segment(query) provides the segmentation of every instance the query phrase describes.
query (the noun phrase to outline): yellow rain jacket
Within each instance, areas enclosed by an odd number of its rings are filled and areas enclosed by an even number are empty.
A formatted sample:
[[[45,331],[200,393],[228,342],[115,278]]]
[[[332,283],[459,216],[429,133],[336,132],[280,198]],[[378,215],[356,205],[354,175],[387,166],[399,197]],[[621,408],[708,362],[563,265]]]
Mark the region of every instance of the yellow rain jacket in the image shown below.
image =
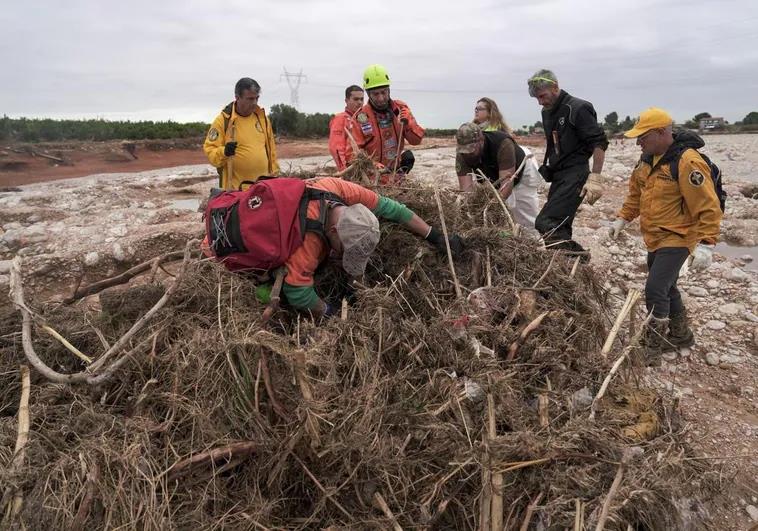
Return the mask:
[[[714,244],[718,241],[722,211],[708,165],[695,149],[705,145],[698,135],[687,131],[674,134],[674,143],[664,155],[654,165],[652,156],[643,155],[631,175],[628,194],[617,216],[631,222],[639,215],[641,230],[646,247],[651,252],[664,247],[687,247],[691,254],[698,243]],[[669,166],[680,154],[677,180],[673,179]]]
[[[233,112],[233,103],[230,103],[215,119],[208,132],[203,147],[210,163],[218,169],[220,174],[220,187],[229,190],[237,190],[243,181],[256,181],[259,177],[280,173],[276,153],[273,130],[263,108],[258,107],[247,117],[240,116]],[[233,161],[233,167],[231,179],[227,175],[227,158],[224,153],[227,126],[231,120],[234,125],[234,140],[238,142]]]

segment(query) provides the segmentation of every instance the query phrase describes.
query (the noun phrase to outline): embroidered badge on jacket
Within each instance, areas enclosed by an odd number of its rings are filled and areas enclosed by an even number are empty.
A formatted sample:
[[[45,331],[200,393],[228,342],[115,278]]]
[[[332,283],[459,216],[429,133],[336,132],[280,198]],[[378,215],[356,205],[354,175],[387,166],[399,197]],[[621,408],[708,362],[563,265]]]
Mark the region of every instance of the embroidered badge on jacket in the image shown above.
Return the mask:
[[[691,184],[696,187],[699,187],[703,185],[705,179],[703,174],[697,170],[693,170],[689,175],[688,179]]]

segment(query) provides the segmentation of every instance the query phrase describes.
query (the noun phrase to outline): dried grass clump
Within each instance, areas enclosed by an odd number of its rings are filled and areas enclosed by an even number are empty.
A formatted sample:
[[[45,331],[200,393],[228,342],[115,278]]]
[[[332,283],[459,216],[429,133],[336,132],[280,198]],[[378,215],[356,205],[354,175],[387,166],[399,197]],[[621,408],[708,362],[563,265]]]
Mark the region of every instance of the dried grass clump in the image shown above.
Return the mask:
[[[267,328],[261,325],[262,306],[254,297],[254,282],[205,261],[192,261],[179,288],[131,345],[142,350],[109,381],[100,387],[50,384],[34,373],[31,397],[31,433],[23,469],[0,479],[24,495],[20,522],[30,529],[99,528],[181,529],[233,528],[258,529],[385,528],[486,529],[501,520],[509,528],[575,529],[575,520],[593,528],[607,504],[607,528],[670,529],[680,525],[675,505],[680,497],[696,495],[706,481],[702,466],[681,458],[688,453],[671,404],[647,389],[631,410],[625,405],[640,392],[631,379],[612,385],[592,422],[583,394],[596,393],[612,362],[599,354],[610,321],[600,275],[585,266],[572,275],[573,263],[502,231],[503,214],[483,189],[465,202],[443,197],[447,225],[466,239],[465,256],[454,265],[465,296],[458,300],[446,259],[400,227],[384,224],[382,241],[344,320],[334,317],[320,326],[286,311],[278,312]],[[95,358],[165,291],[160,286],[136,286],[101,293],[102,309],[88,304],[40,309],[51,326]],[[0,336],[7,346],[0,365],[0,465],[5,470],[12,455],[15,422],[8,422],[18,401],[17,365],[23,361],[17,321],[3,316]],[[60,372],[81,370],[81,362],[48,338],[35,334],[37,351]],[[439,217],[429,189],[389,191],[430,221]],[[656,415],[662,427],[646,442],[631,438],[624,428],[638,421],[642,409]],[[320,275],[322,294],[335,298],[347,294],[341,273],[327,267]],[[612,497],[608,495],[625,451],[637,445],[640,454],[624,465],[622,478]],[[524,332],[541,315],[542,319],[529,335]]]

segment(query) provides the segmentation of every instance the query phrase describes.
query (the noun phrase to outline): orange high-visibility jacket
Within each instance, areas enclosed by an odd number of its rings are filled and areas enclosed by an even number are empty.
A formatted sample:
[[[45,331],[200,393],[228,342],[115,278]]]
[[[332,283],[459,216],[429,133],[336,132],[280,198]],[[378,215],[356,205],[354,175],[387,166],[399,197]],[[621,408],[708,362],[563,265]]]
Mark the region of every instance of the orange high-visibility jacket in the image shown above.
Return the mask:
[[[399,139],[401,124],[399,117],[400,110],[404,108],[410,110],[407,104],[399,100],[391,100],[388,112],[375,111],[370,103],[365,104],[357,113],[348,120],[347,129],[356,141],[359,148],[364,150],[372,159],[390,169],[394,166],[395,160],[402,152],[406,141],[411,145],[419,145],[424,137],[425,131],[416,121],[410,112],[409,123],[403,127],[403,138]],[[350,144],[346,146],[347,160],[348,164],[355,155]]]
[[[329,138],[328,147],[334,161],[339,171],[346,169],[346,148],[348,143],[347,138],[346,127],[350,114],[347,107],[344,112],[336,114],[329,123]]]
[[[688,149],[683,152],[679,161],[679,179],[674,181],[665,155],[654,167],[650,158],[643,156],[631,175],[628,194],[618,216],[629,222],[640,216],[640,227],[646,247],[651,252],[664,247],[687,247],[691,253],[699,242],[714,244],[718,241],[722,212],[709,167],[695,149]]]

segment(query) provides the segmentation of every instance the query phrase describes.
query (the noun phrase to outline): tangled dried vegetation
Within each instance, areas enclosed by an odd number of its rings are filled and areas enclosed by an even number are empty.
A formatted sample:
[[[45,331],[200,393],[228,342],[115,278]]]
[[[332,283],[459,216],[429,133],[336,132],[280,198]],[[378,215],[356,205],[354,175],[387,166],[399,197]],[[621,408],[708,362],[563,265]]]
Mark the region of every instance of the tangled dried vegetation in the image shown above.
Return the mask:
[[[400,227],[383,224],[383,237],[363,284],[342,316],[316,326],[310,319],[280,310],[265,327],[252,281],[193,257],[169,300],[126,345],[131,358],[102,383],[54,384],[32,371],[29,405],[31,430],[22,461],[13,467],[20,388],[18,365],[25,363],[17,310],[6,307],[0,317],[0,483],[9,516],[19,498],[18,512],[4,523],[34,529],[136,528],[143,529],[374,529],[385,528],[472,529],[671,529],[681,525],[676,505],[707,487],[707,476],[698,461],[689,460],[672,401],[637,386],[636,369],[622,369],[590,418],[590,403],[630,334],[605,358],[599,353],[612,319],[598,273],[503,231],[504,213],[485,188],[467,199],[443,197],[445,222],[467,240],[465,256],[454,265],[464,296],[458,298],[447,260]],[[167,291],[160,283],[139,283],[141,276],[125,286],[115,287],[68,305],[28,303],[35,311],[34,348],[48,366],[61,373],[81,371],[87,365],[39,327],[43,321],[81,351],[98,359]],[[412,187],[387,191],[429,220],[440,221],[430,190]],[[329,267],[321,275],[324,296],[345,296],[343,278]]]

